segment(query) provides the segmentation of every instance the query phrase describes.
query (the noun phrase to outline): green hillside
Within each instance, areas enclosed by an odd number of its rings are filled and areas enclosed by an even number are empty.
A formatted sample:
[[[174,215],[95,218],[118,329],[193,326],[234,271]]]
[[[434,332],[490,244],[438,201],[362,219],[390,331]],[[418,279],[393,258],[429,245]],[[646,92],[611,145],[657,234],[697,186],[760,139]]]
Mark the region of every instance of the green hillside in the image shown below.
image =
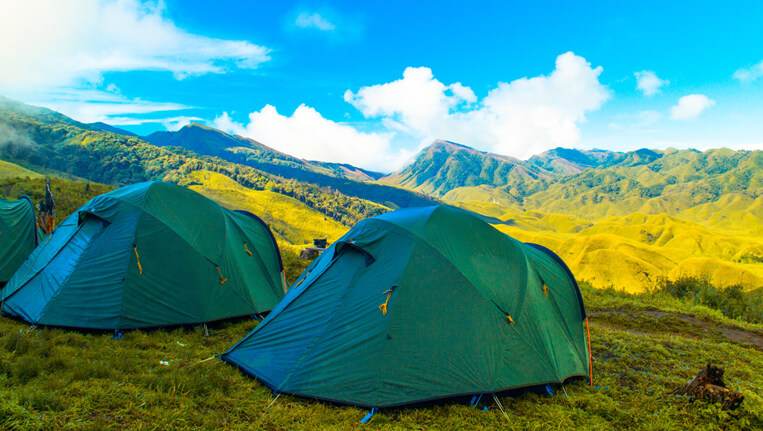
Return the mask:
[[[249,167],[235,164],[215,157],[201,156],[188,150],[159,148],[136,137],[107,132],[76,121],[50,110],[29,106],[0,97],[0,124],[3,130],[11,130],[6,143],[0,150],[0,159],[22,161],[29,165],[62,172],[92,181],[118,186],[144,181],[161,179],[183,184],[191,183],[187,176],[195,171],[206,170],[221,173],[245,187],[258,190],[268,190],[293,197],[329,217],[349,225],[361,219],[387,211],[386,207],[361,199],[345,195],[335,190],[297,181],[280,178]]]
[[[0,160],[0,178],[41,178],[44,176],[35,172],[12,163]]]
[[[115,187],[97,183],[79,181],[75,181],[52,177],[50,183],[56,206],[54,220],[58,224],[92,198],[114,189]],[[6,177],[0,178],[0,196],[9,199],[17,199],[22,196],[26,195],[30,197],[35,205],[44,199],[45,193],[45,180],[41,174],[33,177]]]
[[[252,167],[260,171],[281,177],[309,183],[322,187],[327,187],[344,194],[372,201],[393,208],[433,205],[435,200],[425,195],[396,187],[390,187],[382,184],[368,183],[384,176],[379,173],[361,169],[350,165],[344,164],[303,160],[274,150],[254,140],[232,135],[193,122],[176,132],[156,132],[144,138],[149,142],[160,147],[179,147],[201,155],[213,156],[229,162]]]
[[[516,159],[504,156],[478,151],[468,147],[450,142],[438,140],[421,152],[412,163],[400,172],[383,178],[381,182],[397,185],[439,197],[443,197],[450,191],[458,187],[476,187],[484,185],[501,186],[520,191],[512,194],[521,196],[543,188],[544,183],[553,177],[550,173]]]
[[[386,177],[382,181],[435,195],[451,202],[481,201],[494,203],[520,210],[536,210],[548,213],[569,214],[590,219],[613,216],[623,216],[637,212],[674,215],[710,226],[746,232],[763,233],[763,210],[760,199],[763,194],[763,152],[716,149],[706,151],[669,149],[664,151],[642,149],[626,153],[556,149],[548,151],[525,162],[475,150],[460,145],[438,141],[419,154],[414,162],[399,173]]]

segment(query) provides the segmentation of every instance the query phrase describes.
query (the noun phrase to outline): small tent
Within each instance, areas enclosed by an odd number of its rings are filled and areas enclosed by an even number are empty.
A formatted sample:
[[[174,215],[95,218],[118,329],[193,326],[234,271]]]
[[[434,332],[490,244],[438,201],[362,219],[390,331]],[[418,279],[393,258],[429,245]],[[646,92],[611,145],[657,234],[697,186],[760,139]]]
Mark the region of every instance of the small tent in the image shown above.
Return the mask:
[[[450,397],[492,393],[517,388],[562,382],[573,376],[587,377],[589,368],[584,306],[575,279],[561,260],[549,250],[514,240],[471,213],[447,205],[396,211],[359,222],[306,270],[275,309],[253,331],[222,355],[223,359],[265,383],[275,391],[367,407],[390,407]]]
[[[37,245],[40,234],[37,227],[33,204],[30,198],[23,195],[19,200],[10,200],[0,199],[0,286],[6,283],[17,269]]]
[[[199,323],[264,312],[272,309],[283,295],[285,290],[280,254],[272,233],[262,221],[252,214],[228,210],[194,191],[167,182],[147,182],[124,187],[92,199],[58,226],[32,253],[0,293],[3,312],[37,324],[98,329],[123,329]]]

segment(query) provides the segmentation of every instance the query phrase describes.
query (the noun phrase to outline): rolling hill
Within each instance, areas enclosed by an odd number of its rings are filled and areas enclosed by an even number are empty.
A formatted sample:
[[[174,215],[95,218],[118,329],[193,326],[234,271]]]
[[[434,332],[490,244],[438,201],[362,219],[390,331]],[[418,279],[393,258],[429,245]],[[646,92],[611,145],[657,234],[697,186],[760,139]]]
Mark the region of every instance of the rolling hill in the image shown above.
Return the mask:
[[[684,276],[707,277],[717,286],[741,285],[748,292],[763,286],[763,237],[706,227],[694,222],[663,214],[652,215],[640,213],[600,218],[595,220],[578,218],[572,215],[529,211],[513,210],[497,204],[481,202],[461,202],[459,206],[484,215],[493,226],[520,241],[540,244],[554,250],[569,266],[578,279],[587,281],[597,288],[612,287],[634,293],[643,292],[655,286],[662,277],[674,279]]]

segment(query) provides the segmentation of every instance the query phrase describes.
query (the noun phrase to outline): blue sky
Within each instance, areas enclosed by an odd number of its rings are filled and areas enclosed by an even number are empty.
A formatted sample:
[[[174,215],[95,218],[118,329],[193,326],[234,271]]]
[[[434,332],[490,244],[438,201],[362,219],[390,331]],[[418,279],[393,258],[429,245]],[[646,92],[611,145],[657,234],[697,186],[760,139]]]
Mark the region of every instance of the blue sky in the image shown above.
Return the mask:
[[[340,2],[204,1],[72,0],[67,2],[31,0],[0,5],[0,95],[55,109],[83,122],[102,121],[142,134],[179,127],[193,120],[258,140],[281,151],[312,159],[346,162],[383,171],[397,169],[435,138],[449,139],[487,151],[523,158],[557,146],[625,150],[640,148],[693,147],[763,148],[763,2],[641,2],[625,5],[614,2],[401,2],[396,1]]]

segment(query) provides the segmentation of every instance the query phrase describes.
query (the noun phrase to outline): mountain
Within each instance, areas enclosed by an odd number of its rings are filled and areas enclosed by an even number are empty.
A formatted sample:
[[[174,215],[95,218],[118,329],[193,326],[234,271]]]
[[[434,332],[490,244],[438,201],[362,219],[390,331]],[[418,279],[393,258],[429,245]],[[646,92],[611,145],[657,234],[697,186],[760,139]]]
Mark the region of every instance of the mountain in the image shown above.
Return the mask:
[[[521,189],[525,193],[526,184],[542,184],[552,179],[551,173],[545,170],[510,157],[479,151],[466,146],[446,141],[438,140],[420,152],[412,163],[400,172],[381,178],[381,182],[408,188],[442,198],[450,191],[459,187],[502,186]]]
[[[557,175],[567,175],[577,173],[587,168],[595,168],[607,166],[620,160],[624,156],[620,153],[606,150],[587,150],[567,149],[559,147],[533,156],[528,159],[527,163]]]
[[[297,158],[277,151],[254,140],[232,135],[197,123],[193,123],[175,132],[157,132],[147,136],[146,140],[160,147],[182,148],[198,154],[216,157],[234,163],[251,167],[261,171],[287,179],[292,179],[339,191],[344,194],[372,201],[393,208],[399,208],[432,205],[438,201],[429,196],[396,187],[369,182],[380,178],[382,174],[345,164],[310,161]]]
[[[156,132],[145,137],[145,140],[157,146],[173,146],[182,147],[200,154],[218,157],[234,162],[248,165],[280,176],[289,169],[295,169],[339,177],[343,177],[366,181],[372,181],[380,178],[385,174],[366,170],[345,164],[310,161],[297,158],[270,148],[255,140],[228,134],[219,130],[197,123],[192,123],[175,132],[166,131],[162,132]]]
[[[346,225],[350,225],[361,219],[388,211],[388,207],[312,184],[274,176],[247,166],[239,165],[214,157],[200,155],[187,150],[157,147],[137,137],[102,131],[90,125],[81,123],[48,109],[33,107],[1,97],[0,102],[0,159],[23,163],[24,167],[33,166],[97,182],[118,186],[149,180],[165,180],[187,185],[193,182],[191,173],[203,170],[220,173],[247,188],[258,190],[267,190],[292,197],[327,216]]]
[[[763,151],[734,151],[722,148],[704,151],[667,149],[663,151],[644,149],[623,153],[601,150],[580,151],[557,148],[523,161],[480,151],[461,145],[437,140],[432,145],[421,151],[412,164],[400,172],[381,179],[380,181],[431,194],[450,202],[482,201],[524,210],[538,210],[549,213],[569,214],[590,218],[631,214],[635,212],[675,215],[714,226],[742,230],[763,231],[763,197]]]

